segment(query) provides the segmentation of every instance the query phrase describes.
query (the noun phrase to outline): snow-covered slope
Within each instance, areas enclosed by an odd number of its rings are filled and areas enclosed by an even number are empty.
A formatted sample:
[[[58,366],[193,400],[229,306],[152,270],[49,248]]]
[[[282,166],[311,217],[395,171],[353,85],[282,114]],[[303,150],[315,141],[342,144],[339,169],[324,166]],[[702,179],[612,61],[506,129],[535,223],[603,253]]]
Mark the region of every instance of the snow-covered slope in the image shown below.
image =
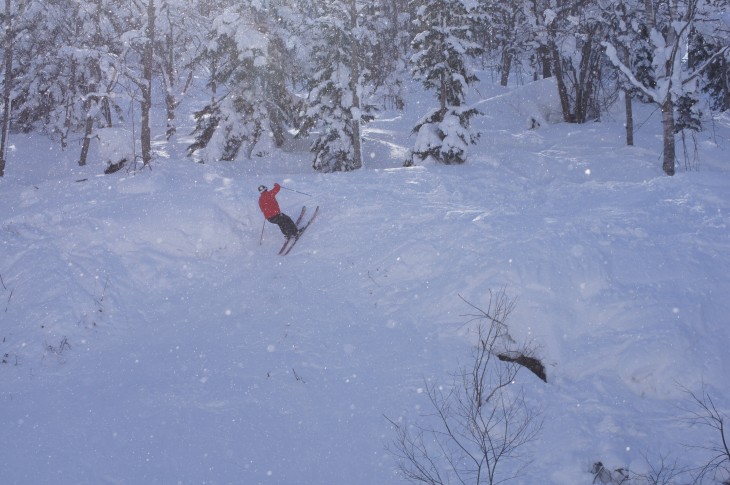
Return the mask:
[[[100,176],[104,164],[73,168],[71,153],[56,153],[44,139],[18,136],[0,191],[0,307],[0,405],[3,483],[117,483],[403,484],[385,447],[395,436],[386,417],[414,422],[430,411],[424,383],[451,384],[451,374],[469,359],[468,305],[487,306],[490,290],[503,289],[518,302],[508,324],[515,340],[533,343],[547,368],[547,385],[525,370],[516,385],[525,386],[529,402],[542,410],[545,423],[539,440],[529,446],[534,463],[516,483],[590,484],[592,462],[641,470],[647,457],[670,453],[701,460],[700,451],[687,452],[681,445],[716,437],[682,422],[685,392],[705,385],[723,411],[730,407],[729,379],[730,187],[726,153],[703,134],[701,169],[667,177],[661,174],[657,115],[642,125],[637,148],[624,147],[620,120],[584,125],[551,124],[551,89],[532,86],[515,91],[481,88],[482,138],[467,166],[399,168],[409,146],[411,122],[422,113],[384,115],[367,129],[365,170],[320,176],[307,169],[306,154],[279,152],[253,162],[194,165],[180,156],[182,145],[168,145],[151,169]],[[278,199],[287,213],[319,205],[321,215],[287,258],[275,255],[283,239],[275,226],[261,224],[256,186],[276,182],[311,195],[282,191]],[[715,133],[727,140],[730,122],[720,119]]]

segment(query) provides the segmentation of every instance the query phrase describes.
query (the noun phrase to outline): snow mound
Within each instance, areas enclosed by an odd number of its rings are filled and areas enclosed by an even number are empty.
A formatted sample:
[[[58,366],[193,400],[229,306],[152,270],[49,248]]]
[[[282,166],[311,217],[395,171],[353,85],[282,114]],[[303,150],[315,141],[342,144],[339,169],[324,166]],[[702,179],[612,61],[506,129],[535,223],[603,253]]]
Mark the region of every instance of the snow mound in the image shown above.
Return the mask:
[[[525,85],[513,88],[503,88],[506,92],[497,94],[477,102],[477,106],[485,115],[485,125],[492,127],[499,126],[512,130],[529,130],[538,128],[563,121],[560,103],[554,78],[542,79]]]

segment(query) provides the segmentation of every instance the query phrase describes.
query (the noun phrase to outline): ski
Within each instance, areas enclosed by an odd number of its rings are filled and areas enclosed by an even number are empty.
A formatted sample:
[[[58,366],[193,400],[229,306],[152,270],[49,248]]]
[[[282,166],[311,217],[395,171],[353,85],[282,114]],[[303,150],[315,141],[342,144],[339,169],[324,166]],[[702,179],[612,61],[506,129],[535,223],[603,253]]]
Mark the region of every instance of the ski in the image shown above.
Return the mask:
[[[305,206],[303,206],[298,217],[295,222],[295,224],[298,227],[299,224],[302,220],[305,214],[307,207]]]
[[[303,206],[299,215],[294,224],[298,227],[304,216],[306,211],[306,206]],[[293,237],[289,237],[285,239],[285,241],[278,254],[282,255],[286,249],[290,241],[294,239]]]
[[[296,237],[294,237],[292,243],[288,246],[284,252],[279,254],[285,255],[284,256],[288,254],[312,222],[313,222],[317,215],[319,210],[319,205],[315,209],[313,214],[306,224],[302,227],[300,229]]]

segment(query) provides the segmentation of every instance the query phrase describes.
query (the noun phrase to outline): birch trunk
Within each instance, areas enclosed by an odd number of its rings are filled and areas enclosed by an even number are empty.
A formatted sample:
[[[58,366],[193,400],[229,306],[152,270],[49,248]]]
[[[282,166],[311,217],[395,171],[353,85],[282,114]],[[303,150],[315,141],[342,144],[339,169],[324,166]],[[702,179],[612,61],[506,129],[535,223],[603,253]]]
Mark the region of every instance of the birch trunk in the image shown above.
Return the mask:
[[[634,146],[633,114],[631,89],[624,89],[625,113],[625,119],[626,141],[627,146]],[[630,63],[628,50],[625,46],[621,48],[622,61],[627,67]]]
[[[140,137],[143,163],[146,167],[151,161],[151,127],[150,114],[152,106],[152,85],[153,57],[155,26],[155,4],[154,0],[148,0],[147,11],[147,42],[144,49],[143,60],[143,74],[141,112],[141,132]]]
[[[675,160],[676,156],[675,149],[675,135],[674,130],[675,126],[674,113],[674,104],[669,94],[661,107],[662,114],[663,136],[663,170],[667,175],[671,176],[675,174]]]

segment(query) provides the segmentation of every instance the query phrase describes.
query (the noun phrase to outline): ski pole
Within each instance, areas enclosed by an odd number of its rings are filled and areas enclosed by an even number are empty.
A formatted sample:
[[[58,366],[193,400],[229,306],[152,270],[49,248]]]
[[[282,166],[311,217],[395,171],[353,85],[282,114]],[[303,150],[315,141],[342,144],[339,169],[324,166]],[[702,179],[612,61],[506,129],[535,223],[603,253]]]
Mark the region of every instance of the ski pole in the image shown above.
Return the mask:
[[[264,232],[266,221],[265,219],[263,222],[261,234],[260,239],[260,246],[262,245]]]
[[[311,197],[313,196],[307,193],[285,187],[280,185],[280,187],[286,190],[294,192]]]

